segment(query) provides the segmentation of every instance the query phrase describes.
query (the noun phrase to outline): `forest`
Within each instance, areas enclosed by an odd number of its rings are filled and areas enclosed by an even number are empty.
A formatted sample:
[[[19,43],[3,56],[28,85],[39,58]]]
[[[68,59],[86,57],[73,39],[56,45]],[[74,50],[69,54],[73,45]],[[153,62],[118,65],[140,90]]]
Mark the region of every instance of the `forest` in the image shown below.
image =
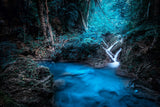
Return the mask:
[[[0,0],[0,107],[159,107],[160,105],[160,22],[160,0]]]

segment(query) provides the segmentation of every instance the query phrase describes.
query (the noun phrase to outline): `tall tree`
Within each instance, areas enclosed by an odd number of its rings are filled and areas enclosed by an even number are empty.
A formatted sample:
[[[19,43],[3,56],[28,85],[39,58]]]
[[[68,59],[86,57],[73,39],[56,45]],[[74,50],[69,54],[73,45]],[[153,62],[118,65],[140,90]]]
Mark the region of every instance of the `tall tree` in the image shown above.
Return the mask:
[[[47,38],[46,25],[45,21],[44,8],[43,1],[39,0],[37,2],[38,13],[41,25],[41,29],[43,34],[45,37],[46,40]]]
[[[43,1],[44,0],[38,0],[37,4],[39,17],[41,24],[41,28],[42,32],[46,39],[48,39],[48,37],[50,37],[52,45],[54,44],[53,36],[54,38],[54,36],[51,25],[49,21],[49,13],[48,15],[49,11],[48,6],[48,1],[47,0]]]
[[[46,14],[47,22],[46,20],[47,28],[48,33],[47,31],[48,34],[51,38],[52,46],[54,43],[53,36],[56,36],[54,35],[53,34],[51,25],[49,21],[49,17],[48,13],[49,13],[48,7],[47,0],[45,0],[45,2]]]

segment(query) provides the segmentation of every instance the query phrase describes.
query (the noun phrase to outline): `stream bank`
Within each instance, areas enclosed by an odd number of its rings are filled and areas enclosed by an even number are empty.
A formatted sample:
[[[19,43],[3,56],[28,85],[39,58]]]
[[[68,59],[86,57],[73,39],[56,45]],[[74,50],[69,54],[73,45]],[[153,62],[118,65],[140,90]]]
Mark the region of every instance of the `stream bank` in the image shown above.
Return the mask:
[[[28,106],[29,107],[33,107],[41,105],[43,107],[48,106],[46,107],[51,107],[53,104],[51,100],[53,97],[55,92],[55,88],[53,86],[54,83],[53,79],[53,75],[50,73],[48,68],[43,66],[38,66],[38,64],[32,60],[28,58],[24,58],[20,57],[22,58],[17,58],[15,61],[11,62],[8,64],[6,66],[0,73],[0,106],[5,107],[24,107]]]
[[[139,86],[144,87],[144,89],[156,91],[158,93],[160,93],[160,65],[160,55],[159,57],[160,51],[160,38],[159,33],[160,35],[160,29],[159,31],[160,26],[156,25],[157,24],[153,25],[152,23],[145,23],[140,25],[136,28],[131,30],[132,31],[127,32],[124,38],[124,41],[122,45],[122,51],[120,55],[120,60],[121,64],[118,70],[117,74],[123,76],[127,77],[134,78],[133,84],[138,88]]]

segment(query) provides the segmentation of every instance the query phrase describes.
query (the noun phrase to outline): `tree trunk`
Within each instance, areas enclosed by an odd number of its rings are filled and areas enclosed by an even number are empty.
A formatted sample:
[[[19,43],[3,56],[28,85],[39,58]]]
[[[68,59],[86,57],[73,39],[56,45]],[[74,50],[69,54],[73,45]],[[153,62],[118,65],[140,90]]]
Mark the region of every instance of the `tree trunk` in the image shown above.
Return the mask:
[[[55,37],[53,34],[51,24],[50,26],[48,13],[49,12],[48,9],[47,0],[45,0],[45,5],[46,11],[47,25],[47,32],[48,30],[47,34],[50,36],[52,45],[54,44],[54,42],[53,35]]]
[[[41,29],[43,34],[45,37],[45,39],[47,39],[47,35],[46,28],[47,27],[45,21],[45,16],[43,12],[44,12],[44,8],[43,3],[41,0],[38,0],[37,6],[38,8],[38,13],[41,25]]]
[[[88,28],[88,20],[89,14],[90,4],[91,0],[89,0],[88,3],[87,12],[86,21],[86,25]]]
[[[78,10],[79,14],[80,15],[82,24],[86,32],[88,30],[87,26],[85,22],[85,20],[83,16],[81,11]]]

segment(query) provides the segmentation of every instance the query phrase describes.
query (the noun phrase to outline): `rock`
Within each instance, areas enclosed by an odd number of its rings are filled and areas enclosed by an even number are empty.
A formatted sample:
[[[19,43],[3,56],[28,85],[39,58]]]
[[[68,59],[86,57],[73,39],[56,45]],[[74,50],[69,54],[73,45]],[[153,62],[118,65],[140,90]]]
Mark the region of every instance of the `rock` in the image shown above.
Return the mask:
[[[129,73],[128,71],[120,69],[121,68],[118,68],[116,74],[117,75],[124,77],[131,78],[136,78],[137,77],[136,74],[132,73]]]
[[[4,92],[8,94],[12,100],[16,102],[18,104],[33,107],[40,105],[43,107],[45,106],[49,106],[48,107],[52,105],[52,103],[50,102],[54,94],[53,83],[53,75],[51,75],[48,68],[42,66],[38,66],[35,62],[29,59],[25,58],[17,58],[17,60],[13,63],[6,67],[3,72],[0,73],[1,78],[0,85],[0,89]]]
[[[48,75],[50,75],[49,68],[42,66],[38,66],[40,67],[36,68],[36,72],[38,73],[38,79],[43,79]],[[45,72],[44,73],[44,71],[45,71]]]
[[[139,29],[135,31],[134,30],[128,34],[124,40],[122,47],[122,51],[120,55],[120,60],[121,64],[117,72],[118,75],[125,76],[129,77],[136,78],[138,82],[135,83],[138,84],[139,84],[156,91],[160,92],[160,72],[159,74],[160,68],[160,55],[159,57],[160,51],[160,36],[156,35],[155,36],[155,31],[153,28],[149,28],[150,26],[142,24],[140,28],[141,29]],[[159,34],[159,31],[157,31],[157,34]]]
[[[72,43],[72,45],[69,45],[69,44],[62,48],[62,56],[63,60],[69,60],[78,61],[82,61],[88,59],[88,57],[92,57],[97,54],[96,50],[101,47],[96,44],[84,43],[80,44],[76,44]]]
[[[116,42],[119,38],[120,37],[116,36],[115,35],[108,32],[109,33],[107,33],[104,35],[103,36],[104,40],[109,46],[113,44],[114,42],[115,44],[115,40]]]
[[[140,106],[148,107],[152,107],[150,106],[154,107],[158,107],[159,106],[152,101],[141,98],[139,98],[139,99],[133,96],[129,95],[126,95],[124,96],[119,100],[121,104],[125,105],[129,107],[142,107]]]
[[[103,48],[104,46],[105,48],[105,43],[101,42],[103,37],[104,42],[109,46],[115,43],[119,38],[119,36],[116,36],[112,34],[107,35],[107,34],[102,37],[100,37],[99,39],[95,39],[95,35],[94,38],[92,34],[90,37],[79,38],[81,37],[77,38],[76,37],[71,39],[67,41],[61,49],[54,54],[54,58],[53,59],[65,62],[65,61],[70,62],[74,62],[72,61],[79,62],[84,62],[88,64],[93,67],[98,68],[106,67],[107,63],[111,62],[111,58],[108,56]],[[121,47],[121,43],[119,43],[117,44],[112,49],[113,53],[117,52],[120,48]]]
[[[118,94],[116,92],[112,91],[105,90],[101,90],[97,93],[99,93],[99,95],[107,99],[109,98],[110,99],[116,96],[118,96]]]
[[[86,61],[84,62],[95,68],[102,68],[108,65],[106,64],[111,61],[108,60],[110,60],[106,55],[106,59],[101,59],[95,58],[89,59]]]
[[[64,44],[64,45],[61,49],[60,51],[62,52],[56,54],[55,57],[56,55],[59,59],[58,60],[66,61],[70,61],[83,62],[87,63],[92,66],[95,66],[96,62],[94,61],[98,61],[97,62],[101,60],[101,62],[105,62],[106,58],[107,57],[105,52],[104,50],[98,42],[92,38],[84,38],[81,40],[77,39],[73,39]],[[104,63],[103,66],[105,65]]]
[[[59,79],[57,80],[55,80],[54,85],[54,86],[57,90],[61,90],[65,88],[66,84],[65,80]]]

